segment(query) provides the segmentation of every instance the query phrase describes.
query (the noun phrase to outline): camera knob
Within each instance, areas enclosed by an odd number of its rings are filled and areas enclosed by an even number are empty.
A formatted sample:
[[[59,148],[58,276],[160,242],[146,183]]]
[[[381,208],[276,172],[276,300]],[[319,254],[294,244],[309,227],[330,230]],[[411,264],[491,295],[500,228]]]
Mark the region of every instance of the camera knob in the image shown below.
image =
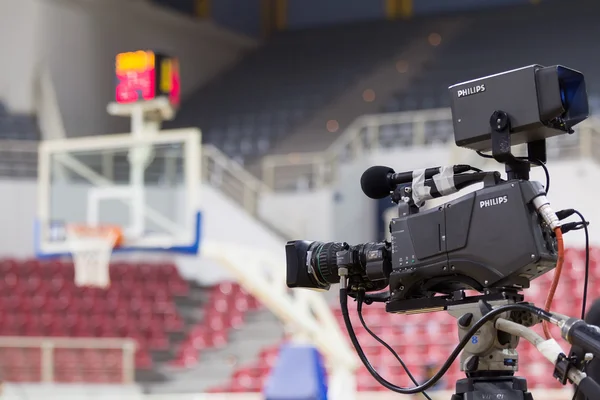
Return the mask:
[[[509,119],[507,113],[503,111],[495,111],[490,118],[490,124],[497,132],[501,132],[508,128],[509,126]]]
[[[465,371],[468,372],[473,372],[478,370],[479,364],[479,357],[477,356],[473,356],[469,358],[465,366]]]
[[[473,318],[473,314],[471,313],[466,313],[459,318],[458,321],[459,326],[463,328],[468,328],[471,324]]]

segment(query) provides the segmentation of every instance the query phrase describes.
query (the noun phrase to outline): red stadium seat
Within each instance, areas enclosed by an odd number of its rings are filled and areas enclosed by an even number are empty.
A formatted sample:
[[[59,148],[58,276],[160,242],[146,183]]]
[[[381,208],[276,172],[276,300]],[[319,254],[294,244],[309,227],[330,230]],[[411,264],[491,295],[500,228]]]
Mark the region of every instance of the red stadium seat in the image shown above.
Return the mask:
[[[136,352],[135,359],[135,363],[137,368],[142,369],[149,369],[152,367],[153,363],[151,358],[149,354],[146,350],[142,349]]]
[[[192,338],[187,340],[181,344],[175,359],[171,361],[170,365],[177,367],[188,367],[194,365],[198,362],[199,358],[199,349],[204,347],[204,343],[197,343],[196,338]],[[199,344],[202,347],[198,347]]]
[[[136,353],[136,367],[149,368],[153,365],[147,348],[161,350],[168,349],[170,345],[166,332],[178,332],[184,329],[184,322],[178,314],[172,296],[188,293],[188,283],[181,278],[173,264],[143,265],[116,263],[110,267],[112,284],[108,290],[75,287],[73,280],[74,273],[73,264],[55,261],[43,262],[28,260],[21,262],[11,259],[1,259],[0,264],[0,287],[1,291],[0,298],[0,334],[12,336],[24,335],[28,336],[131,337],[139,341],[142,346]],[[119,381],[122,358],[120,351],[104,357],[100,351],[81,352],[81,359],[75,354],[57,349],[55,353],[56,379],[61,382],[91,382],[102,383]],[[24,359],[20,352],[0,352],[6,363],[14,366],[23,365]],[[26,381],[34,375],[16,371],[9,375],[7,380]],[[217,335],[216,342],[221,343],[227,339]],[[73,372],[78,367],[85,369],[85,373]],[[111,371],[103,372],[106,365],[111,366]],[[226,324],[231,324],[232,318],[225,318]]]

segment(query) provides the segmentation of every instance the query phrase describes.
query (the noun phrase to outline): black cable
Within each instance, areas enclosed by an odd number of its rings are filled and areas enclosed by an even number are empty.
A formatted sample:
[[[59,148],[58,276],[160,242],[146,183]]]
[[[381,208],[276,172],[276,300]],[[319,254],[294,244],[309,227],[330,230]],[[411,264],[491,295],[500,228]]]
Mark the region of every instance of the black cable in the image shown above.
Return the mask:
[[[364,291],[360,291],[357,297],[357,312],[361,323],[363,327],[373,338],[387,349],[397,360],[401,365],[404,370],[415,386],[419,385],[416,380],[413,376],[404,362],[394,349],[389,345],[368,328],[364,320],[362,313],[362,308],[364,295]],[[427,400],[432,400],[430,396],[424,391],[422,393]]]
[[[581,320],[585,319],[585,313],[586,309],[587,297],[589,278],[589,251],[590,253],[589,244],[589,236],[588,225],[583,215],[578,211],[574,209],[574,213],[578,215],[582,222],[583,227],[585,235],[585,273],[583,294],[581,316]]]
[[[492,159],[495,158],[491,155],[485,154],[481,151],[476,151],[476,155],[477,153],[480,157],[485,158]]]
[[[483,170],[480,170],[482,169],[476,167],[470,166],[470,170],[474,171],[475,172],[483,172]]]
[[[583,215],[578,210],[567,210],[572,212],[578,215],[582,222],[583,227],[585,235],[585,271],[584,284],[582,304],[581,317],[582,320],[585,320],[585,315],[587,299],[587,295],[589,278],[589,233],[588,229],[587,224]],[[579,385],[575,389],[572,399],[573,400],[579,399]]]
[[[508,311],[527,311],[532,313],[549,322],[551,314],[543,310],[536,307],[524,304],[513,304],[502,306],[491,311],[484,316],[472,326],[459,343],[434,377],[422,384],[413,388],[403,388],[395,385],[389,382],[379,375],[369,362],[354,332],[348,309],[348,288],[340,288],[340,304],[345,325],[352,343],[362,363],[373,377],[383,386],[392,391],[403,394],[413,394],[420,393],[434,385],[445,374],[462,350],[481,327],[487,322],[498,315]]]
[[[529,159],[527,160],[543,168],[545,174],[546,180],[545,192],[548,194],[550,186],[550,177],[548,169],[546,165],[541,160],[535,159]]]

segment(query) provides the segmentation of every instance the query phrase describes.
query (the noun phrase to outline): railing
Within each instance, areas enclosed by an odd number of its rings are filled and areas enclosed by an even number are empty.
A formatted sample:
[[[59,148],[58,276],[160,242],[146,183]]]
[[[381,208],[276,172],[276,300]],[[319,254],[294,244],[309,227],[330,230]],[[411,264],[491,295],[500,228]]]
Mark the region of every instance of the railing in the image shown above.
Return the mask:
[[[270,188],[257,178],[245,170],[242,165],[231,159],[218,149],[211,145],[204,145],[202,149],[202,177],[203,181],[218,189],[236,202],[252,215],[258,215],[258,204],[261,193],[270,192]]]
[[[201,153],[202,173],[202,180],[220,191],[257,219],[261,219],[259,211],[260,196],[267,194],[272,190],[260,180],[245,170],[242,165],[231,159],[215,147],[211,145],[203,145]],[[19,178],[34,178],[37,174],[37,152],[38,142],[0,140],[0,177]],[[178,171],[176,166],[181,164],[181,152],[160,152],[155,157],[157,162],[152,165],[175,165],[175,169],[163,168],[146,170],[146,176],[150,182],[159,182],[162,173]],[[95,166],[98,171],[112,171],[114,180],[128,179],[128,174],[119,174],[120,162],[126,162],[125,158],[120,159],[116,157],[103,157],[101,161],[102,165]],[[285,238],[297,236],[293,232],[281,231],[281,227],[273,227],[274,230]],[[127,165],[123,171],[128,171]]]
[[[214,146],[210,145],[203,145],[202,152],[202,180],[215,188],[238,204],[251,215],[267,226],[275,233],[286,239],[297,237],[301,237],[296,232],[292,232],[280,225],[276,226],[269,221],[263,218],[259,211],[260,197],[271,193],[272,189],[266,185],[262,181],[251,174],[240,164],[230,158]]]
[[[472,151],[458,148],[453,143],[451,113],[449,109],[438,109],[412,112],[363,116],[358,118],[335,143],[325,151],[318,153],[291,154],[283,156],[266,156],[263,161],[263,182],[250,174],[239,164],[211,145],[204,145],[202,153],[202,180],[219,190],[255,217],[262,220],[258,210],[260,197],[273,191],[312,189],[320,188],[335,183],[339,166],[375,151],[401,147],[417,148],[433,144],[445,143],[449,146],[457,163],[469,163],[480,166],[486,162]],[[550,159],[582,157],[600,160],[600,144],[599,140],[600,122],[595,118],[591,118],[576,126],[576,135],[561,135],[548,140],[548,155]],[[35,177],[37,161],[37,143],[22,141],[6,141],[0,141],[0,176],[13,177]],[[102,161],[114,164],[102,166],[102,170],[114,171],[115,159],[108,157]],[[292,238],[294,232],[279,232],[283,236]]]
[[[21,178],[34,178],[37,174],[37,152],[38,142],[34,141],[0,140],[0,177]]]
[[[270,188],[249,173],[239,164],[211,145],[204,145],[202,151],[202,179],[224,193],[252,215],[258,215],[258,199],[261,193],[269,192]],[[9,177],[35,177],[37,173],[37,160],[38,142],[28,141],[0,140],[0,176]],[[114,165],[103,165],[99,168],[103,171],[114,171]],[[115,160],[111,157],[104,157],[101,162],[114,164]],[[153,171],[158,174],[163,171]],[[176,153],[177,158],[182,156]],[[152,174],[153,170],[148,172]]]
[[[135,358],[136,342],[132,339],[84,338],[21,337],[0,337],[0,366],[3,380],[21,382],[69,382],[123,383],[128,384],[134,382],[135,376]]]
[[[265,184],[275,191],[288,190],[294,191],[308,188],[314,189],[329,185],[336,180],[338,167],[342,164],[356,159],[376,150],[382,151],[397,147],[416,148],[428,145],[449,143],[452,147],[456,159],[463,163],[469,163],[464,158],[479,159],[475,152],[457,148],[454,144],[452,119],[450,109],[436,109],[362,116],[353,122],[339,139],[323,152],[266,156],[262,163],[262,176]],[[576,135],[562,135],[548,140],[548,158],[561,158],[579,155],[600,159],[600,147],[595,134],[600,131],[600,122],[595,118],[591,118],[576,126]]]

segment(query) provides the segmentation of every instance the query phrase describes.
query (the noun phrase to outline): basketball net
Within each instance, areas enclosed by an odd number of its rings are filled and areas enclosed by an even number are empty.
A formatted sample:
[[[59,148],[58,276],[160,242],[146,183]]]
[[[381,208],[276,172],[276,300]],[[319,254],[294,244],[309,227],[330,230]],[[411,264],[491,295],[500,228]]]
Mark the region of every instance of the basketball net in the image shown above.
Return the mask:
[[[122,238],[122,234],[120,228],[111,226],[95,227],[91,227],[83,225],[74,225],[67,228],[67,242],[74,261],[75,273],[75,285],[80,287],[85,286],[90,287],[107,288],[110,284],[110,279],[109,270],[110,260],[114,247],[120,245]]]

